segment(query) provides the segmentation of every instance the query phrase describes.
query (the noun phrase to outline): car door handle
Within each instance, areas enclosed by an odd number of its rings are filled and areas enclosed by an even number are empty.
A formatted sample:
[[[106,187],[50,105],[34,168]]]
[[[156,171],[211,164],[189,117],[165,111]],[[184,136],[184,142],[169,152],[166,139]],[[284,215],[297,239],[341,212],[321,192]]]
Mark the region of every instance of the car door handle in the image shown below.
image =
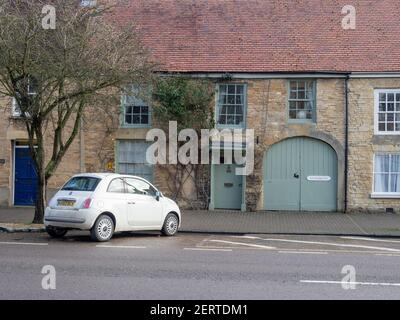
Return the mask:
[[[135,202],[128,202],[128,204],[135,204]]]

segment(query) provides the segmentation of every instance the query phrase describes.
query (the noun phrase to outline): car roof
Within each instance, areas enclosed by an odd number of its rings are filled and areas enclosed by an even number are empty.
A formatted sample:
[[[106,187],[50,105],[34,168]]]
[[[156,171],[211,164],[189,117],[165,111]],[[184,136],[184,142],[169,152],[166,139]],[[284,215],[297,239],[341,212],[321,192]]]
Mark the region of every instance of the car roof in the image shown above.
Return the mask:
[[[101,173],[82,173],[74,175],[73,177],[92,177],[102,179],[106,179],[107,177],[108,181],[110,181],[115,178],[121,177],[122,179],[123,177],[136,178],[145,181],[150,184],[150,185],[156,189],[157,189],[157,187],[149,181],[139,176],[138,176],[127,174],[110,173],[108,172],[104,173],[99,172]]]
[[[92,177],[99,178],[104,179],[102,178],[107,178],[128,177],[136,178],[144,180],[146,180],[141,177],[128,174],[122,174],[105,172],[101,173],[82,173],[74,175],[73,177]]]
[[[111,175],[116,175],[113,173],[78,173],[80,174],[76,174],[72,177],[92,177],[103,178],[107,177]]]

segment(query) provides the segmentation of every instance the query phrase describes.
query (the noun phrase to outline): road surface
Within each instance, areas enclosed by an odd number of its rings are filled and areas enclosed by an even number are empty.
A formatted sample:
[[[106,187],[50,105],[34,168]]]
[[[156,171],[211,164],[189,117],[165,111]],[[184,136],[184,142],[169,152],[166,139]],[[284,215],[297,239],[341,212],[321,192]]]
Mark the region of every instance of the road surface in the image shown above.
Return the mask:
[[[182,234],[172,238],[161,237],[156,233],[126,233],[117,235],[108,243],[91,243],[87,233],[74,231],[61,240],[52,239],[42,233],[0,233],[0,299],[214,299],[400,299],[400,239],[320,236],[287,236],[257,235],[245,236]],[[51,275],[44,265],[55,269],[55,289],[43,288],[44,277]]]

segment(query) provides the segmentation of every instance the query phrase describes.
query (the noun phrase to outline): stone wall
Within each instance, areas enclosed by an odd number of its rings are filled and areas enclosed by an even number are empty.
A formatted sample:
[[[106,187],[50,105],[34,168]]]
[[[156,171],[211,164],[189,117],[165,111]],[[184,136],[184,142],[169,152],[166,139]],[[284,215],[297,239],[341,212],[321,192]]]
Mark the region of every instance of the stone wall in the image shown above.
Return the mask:
[[[9,124],[6,120],[11,111],[8,99],[0,97],[0,106],[6,106],[0,109],[0,162],[0,206],[6,206],[10,203],[8,200],[10,196],[10,173],[12,164],[10,160],[11,160],[11,142],[7,138],[7,132]]]
[[[400,212],[400,199],[376,199],[370,197],[373,189],[373,161],[374,153],[379,152],[400,152],[400,136],[396,135],[381,135],[379,136],[374,134],[374,89],[400,89],[400,79],[351,79],[349,86],[350,91],[349,96],[349,187],[349,198],[348,206],[350,211],[376,211],[383,212],[388,208],[393,208],[396,212]]]
[[[317,111],[315,123],[294,124],[287,121],[287,79],[274,79],[272,80],[256,80],[240,81],[248,84],[247,128],[255,129],[255,136],[258,142],[255,146],[255,171],[246,180],[246,200],[247,210],[260,210],[264,209],[263,198],[263,161],[265,153],[273,144],[290,137],[305,136],[323,140],[334,148],[338,157],[338,209],[342,211],[344,203],[344,166],[345,110],[344,79],[317,79]],[[371,199],[373,172],[373,156],[375,152],[398,152],[400,148],[400,136],[374,136],[374,89],[387,88],[400,88],[400,79],[350,79],[349,84],[349,166],[348,205],[349,211],[384,211],[388,207],[400,212],[400,199]],[[103,115],[103,119],[86,117],[82,139],[78,136],[65,157],[53,178],[49,182],[49,194],[62,185],[68,177],[81,171],[114,171],[109,165],[115,162],[115,144],[117,139],[145,139],[147,129],[118,129],[119,107],[115,105],[114,116]],[[0,206],[12,205],[12,141],[27,139],[23,124],[11,117],[11,103],[9,99],[0,98],[0,135]],[[164,193],[168,194],[167,175],[161,168],[155,167],[155,183]],[[51,146],[51,129],[49,129],[46,137],[49,153]],[[188,195],[193,189],[193,185],[186,186]]]
[[[53,176],[48,183],[48,197],[51,197],[58,188],[64,184],[69,177],[79,172],[92,171],[110,171],[107,164],[114,161],[114,146],[115,130],[110,130],[109,120],[107,115],[103,115],[103,119],[97,115],[95,118],[89,109],[85,117],[84,130],[77,137],[65,155],[61,163]],[[5,163],[0,165],[0,206],[8,206],[13,204],[13,144],[16,141],[27,141],[28,138],[25,127],[22,121],[11,116],[11,99],[2,97],[0,100],[0,159],[4,159]],[[49,124],[46,131],[45,137],[46,145],[45,149],[47,161],[51,155],[52,147],[53,133],[51,124]],[[115,116],[110,120],[117,121],[118,126],[118,107],[115,107]]]
[[[302,136],[311,137],[325,141],[334,148],[338,156],[339,169],[338,186],[338,210],[343,209],[344,163],[344,138],[345,134],[344,121],[344,110],[345,106],[344,95],[344,79],[317,79],[317,111],[315,123],[308,123],[296,124],[288,122],[288,85],[285,79],[276,80],[254,80],[248,82],[248,89],[247,128],[254,129],[256,138],[259,142],[255,146],[255,167],[254,174],[247,177],[246,186],[246,200],[247,210],[260,210],[264,209],[263,198],[263,161],[265,153],[273,144],[290,137]]]

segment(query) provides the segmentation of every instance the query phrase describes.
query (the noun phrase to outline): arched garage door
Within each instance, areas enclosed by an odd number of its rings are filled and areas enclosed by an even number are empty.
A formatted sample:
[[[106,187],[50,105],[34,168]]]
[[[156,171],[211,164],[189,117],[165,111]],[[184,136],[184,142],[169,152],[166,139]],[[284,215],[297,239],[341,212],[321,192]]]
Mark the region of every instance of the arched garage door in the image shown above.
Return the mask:
[[[303,137],[297,137],[284,140],[272,146],[266,153],[264,160],[264,206],[266,210],[319,211],[335,211],[337,204],[337,157],[335,152],[331,146],[322,141],[315,139]]]

